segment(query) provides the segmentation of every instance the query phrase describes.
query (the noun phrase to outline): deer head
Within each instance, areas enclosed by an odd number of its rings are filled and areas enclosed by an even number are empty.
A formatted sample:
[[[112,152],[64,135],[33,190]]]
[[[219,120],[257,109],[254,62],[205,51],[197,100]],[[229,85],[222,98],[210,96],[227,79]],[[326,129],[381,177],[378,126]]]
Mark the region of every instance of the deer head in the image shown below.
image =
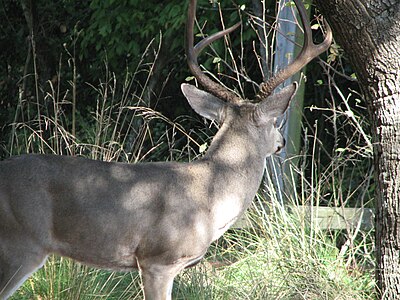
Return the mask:
[[[186,51],[187,59],[190,70],[204,90],[200,90],[193,86],[188,84],[182,84],[182,90],[193,109],[203,117],[221,122],[225,122],[226,118],[235,112],[238,119],[243,114],[247,115],[247,120],[257,125],[274,124],[277,117],[283,114],[287,108],[296,91],[298,86],[296,82],[287,87],[283,88],[279,93],[272,94],[275,89],[287,79],[299,71],[314,58],[329,48],[332,40],[332,33],[329,25],[325,22],[327,30],[324,41],[317,45],[313,43],[310,24],[308,23],[306,9],[300,0],[294,0],[299,13],[304,30],[304,43],[300,53],[294,61],[265,82],[261,83],[259,91],[254,100],[250,101],[241,98],[233,92],[221,85],[208,78],[201,70],[198,63],[198,56],[203,49],[214,41],[230,33],[239,27],[240,22],[231,27],[216,33],[202,40],[194,46],[194,36],[193,32],[196,10],[196,0],[191,0],[189,5],[186,32]],[[284,144],[284,140],[276,128],[273,129],[269,128],[265,137],[270,143],[265,150],[267,155],[279,151]],[[244,119],[238,122],[246,122]]]

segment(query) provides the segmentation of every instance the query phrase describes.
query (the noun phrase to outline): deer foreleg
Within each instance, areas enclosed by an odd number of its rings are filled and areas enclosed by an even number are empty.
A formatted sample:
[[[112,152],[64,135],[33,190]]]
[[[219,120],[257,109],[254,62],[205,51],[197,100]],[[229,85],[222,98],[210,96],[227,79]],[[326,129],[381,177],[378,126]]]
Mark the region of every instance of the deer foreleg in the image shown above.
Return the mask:
[[[144,294],[144,300],[171,300],[173,282],[175,277],[183,267],[179,266],[171,265],[164,266],[156,265],[152,265],[147,267],[142,266],[140,267],[142,280],[143,284]]]

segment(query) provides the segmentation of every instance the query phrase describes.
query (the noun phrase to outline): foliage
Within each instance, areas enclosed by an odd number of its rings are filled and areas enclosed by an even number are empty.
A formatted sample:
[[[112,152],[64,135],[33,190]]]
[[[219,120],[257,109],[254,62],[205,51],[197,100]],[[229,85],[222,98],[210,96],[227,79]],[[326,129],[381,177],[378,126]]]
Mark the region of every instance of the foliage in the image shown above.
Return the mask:
[[[162,43],[162,59],[168,59],[168,70],[182,66],[184,48],[185,26],[187,3],[177,0],[162,2],[150,0],[145,2],[136,0],[126,1],[103,1],[93,0],[90,4],[90,20],[87,26],[82,28],[80,32],[80,59],[89,61],[91,69],[97,69],[102,61],[106,61],[111,69],[118,74],[124,73],[126,68],[130,69],[137,64],[148,42],[156,37],[156,44]],[[204,32],[208,34],[218,31],[221,27],[218,5],[210,6],[209,1],[203,0],[198,2],[198,23]],[[226,5],[227,9],[224,15],[228,27],[239,20],[239,15],[237,9],[232,9],[232,5],[223,1],[220,5]],[[224,57],[225,45],[221,42],[216,42],[213,46],[215,52]],[[248,26],[241,37],[246,41],[254,37],[254,31]],[[214,66],[213,57],[209,57],[204,63],[209,70]],[[181,81],[185,75],[180,73],[174,77]],[[240,46],[238,38],[232,48],[236,49]],[[165,76],[169,71],[163,71]],[[98,53],[93,57],[92,53]]]
[[[71,109],[71,102],[64,100],[68,97],[69,91],[62,94],[55,90],[47,94],[46,99],[53,104],[52,110],[47,110],[45,106],[34,103],[22,103],[18,108],[17,114],[21,115],[24,121],[11,123],[7,126],[9,137],[8,143],[4,145],[0,157],[5,157],[25,153],[48,153],[66,155],[81,155],[88,156],[94,159],[136,162],[155,158],[159,160],[174,159],[179,161],[181,154],[175,151],[175,147],[180,149],[185,148],[187,154],[191,156],[193,144],[187,142],[192,140],[186,132],[185,126],[176,123],[149,107],[140,96],[143,87],[137,83],[137,76],[145,74],[151,76],[152,63],[144,60],[136,73],[128,73],[120,85],[115,76],[106,69],[105,76],[96,87],[92,86],[93,91],[96,95],[96,107],[85,118],[78,111],[76,125],[76,135],[71,135],[71,118],[66,112]],[[180,117],[182,124],[193,124],[188,119]]]
[[[142,99],[150,99],[171,117],[182,113],[182,97],[177,82],[183,82],[189,72],[184,67],[184,24],[186,4],[176,0],[167,2],[151,1],[93,1],[89,2],[65,0],[53,2],[31,1],[32,10],[36,12],[32,17],[37,25],[38,31],[32,41],[22,7],[25,0],[18,1],[4,1],[0,16],[5,22],[1,23],[0,44],[5,51],[0,52],[0,58],[4,63],[0,65],[0,123],[5,124],[22,121],[17,106],[24,110],[24,105],[40,105],[51,111],[53,94],[65,94],[65,101],[75,102],[76,107],[62,111],[68,117],[77,108],[77,114],[84,116],[96,108],[96,95],[90,85],[96,85],[101,77],[105,77],[109,71],[119,78],[125,77],[126,72],[135,73],[136,84],[142,84],[146,80],[154,81],[145,85],[149,90],[142,93]],[[216,32],[221,26],[218,6],[212,6],[207,0],[203,0],[199,2],[198,16],[199,24],[206,33]],[[232,75],[233,71],[222,62],[229,58],[223,41],[214,44],[212,55],[203,55],[201,59],[207,67],[218,72],[227,71]],[[229,2],[224,1],[223,5],[226,27],[238,21],[240,17],[236,8]],[[144,60],[157,61],[152,70],[153,76],[149,78],[146,70],[142,71],[136,68]],[[245,26],[243,31],[244,41],[248,41],[255,35],[250,26]],[[46,69],[51,74],[36,82],[41,68]],[[164,89],[168,89],[169,102],[159,101]],[[235,49],[240,49],[243,42],[239,37],[233,40]],[[10,139],[6,130],[2,132],[2,127],[0,131],[2,141]],[[252,45],[248,42],[247,53],[252,55]],[[218,62],[213,61],[215,56],[221,57]],[[35,54],[32,46],[34,41],[36,45]],[[68,93],[73,86],[75,93]],[[37,110],[30,110],[31,117]],[[83,127],[86,121],[81,118]],[[228,77],[218,76],[223,79]]]
[[[320,173],[325,173],[326,182],[321,192],[323,196],[319,205],[338,207],[342,205],[349,207],[374,207],[373,199],[375,186],[372,177],[372,151],[371,136],[369,135],[370,121],[365,101],[360,94],[357,80],[352,76],[354,72],[347,62],[339,45],[333,43],[333,47],[338,53],[335,60],[331,60],[329,65],[322,63],[323,68],[318,72],[315,72],[315,67],[309,71],[306,86],[303,132],[304,149],[311,157],[314,153],[318,153],[315,166],[309,163],[305,170],[307,177],[311,176],[312,172],[317,169]],[[368,184],[368,190],[356,188]],[[323,71],[324,75],[319,72]]]
[[[93,0],[89,6],[91,13],[89,24],[87,28],[82,29],[81,53],[80,57],[87,57],[91,56],[93,46],[103,59],[96,56],[96,60],[105,60],[104,54],[112,69],[119,65],[125,65],[124,58],[130,60],[135,64],[143,51],[143,41],[149,41],[155,37],[161,32],[164,39],[168,41],[168,46],[172,53],[182,46],[182,38],[175,38],[183,35],[182,29],[184,26],[186,5],[180,1],[170,1],[161,3],[153,1],[119,1],[109,0],[105,1]]]

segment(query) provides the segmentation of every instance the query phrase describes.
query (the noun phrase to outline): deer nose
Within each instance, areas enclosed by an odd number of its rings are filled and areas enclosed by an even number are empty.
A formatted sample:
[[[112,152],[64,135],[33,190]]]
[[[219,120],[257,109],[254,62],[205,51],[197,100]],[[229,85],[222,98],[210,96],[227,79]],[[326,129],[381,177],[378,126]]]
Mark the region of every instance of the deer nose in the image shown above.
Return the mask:
[[[281,150],[285,147],[286,142],[284,138],[282,138],[281,143],[277,145],[277,149],[275,153],[278,154],[282,151]]]

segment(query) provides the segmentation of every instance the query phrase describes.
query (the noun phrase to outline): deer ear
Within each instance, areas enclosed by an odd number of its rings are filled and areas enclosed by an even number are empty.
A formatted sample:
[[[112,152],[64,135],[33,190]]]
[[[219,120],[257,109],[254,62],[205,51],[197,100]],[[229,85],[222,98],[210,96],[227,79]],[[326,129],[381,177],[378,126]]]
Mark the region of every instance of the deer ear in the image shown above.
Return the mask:
[[[298,86],[297,82],[296,82],[284,88],[279,92],[268,97],[263,101],[259,105],[259,110],[261,111],[261,115],[267,116],[272,118],[276,118],[282,115],[286,111],[288,107],[290,102],[294,96],[297,90]]]
[[[182,84],[181,87],[183,93],[187,99],[191,107],[200,115],[210,120],[221,121],[222,113],[223,115],[223,110],[226,104],[222,101],[216,97],[204,91],[199,89],[192,85],[188,84]]]

